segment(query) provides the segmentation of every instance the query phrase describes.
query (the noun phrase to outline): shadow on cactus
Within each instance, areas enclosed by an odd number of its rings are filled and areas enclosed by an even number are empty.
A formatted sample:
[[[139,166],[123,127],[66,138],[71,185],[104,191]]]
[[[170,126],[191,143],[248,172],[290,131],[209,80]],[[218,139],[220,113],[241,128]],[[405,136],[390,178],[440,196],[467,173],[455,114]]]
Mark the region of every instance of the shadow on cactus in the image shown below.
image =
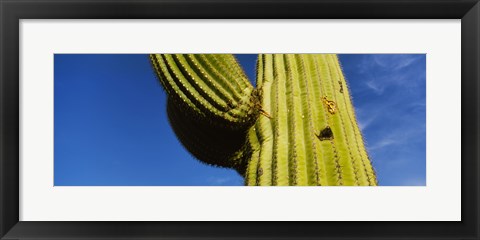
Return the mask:
[[[376,175],[365,147],[361,132],[357,123],[348,87],[336,54],[259,54],[257,62],[256,89],[250,82],[234,56],[229,54],[150,54],[150,60],[168,96],[167,111],[171,126],[180,141],[189,152],[202,162],[216,166],[232,168],[244,177],[246,185],[271,186],[289,185],[302,186],[324,186],[335,185],[358,186],[377,186]]]

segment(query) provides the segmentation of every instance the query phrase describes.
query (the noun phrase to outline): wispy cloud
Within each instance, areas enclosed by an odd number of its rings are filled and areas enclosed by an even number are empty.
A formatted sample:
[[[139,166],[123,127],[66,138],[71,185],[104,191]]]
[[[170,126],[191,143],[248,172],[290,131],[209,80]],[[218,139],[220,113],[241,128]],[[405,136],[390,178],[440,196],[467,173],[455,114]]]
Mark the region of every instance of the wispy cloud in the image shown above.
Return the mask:
[[[370,142],[371,145],[367,146],[368,150],[379,150],[393,145],[397,145],[397,147],[403,146],[407,146],[411,142],[413,142],[418,139],[424,138],[425,134],[425,124],[418,125],[418,127],[413,128],[408,126],[408,123],[397,127],[391,132],[384,135],[377,139],[372,139]],[[411,122],[411,119],[405,119],[404,122]]]
[[[397,139],[393,137],[390,136],[379,140],[380,141],[375,142],[374,145],[368,147],[369,150],[377,150],[388,146],[397,144],[401,142]]]
[[[356,117],[364,138],[367,150],[371,160],[376,169],[381,184],[398,186],[403,185],[413,186],[424,185],[425,172],[421,170],[425,168],[425,109],[426,79],[425,69],[426,65],[425,55],[419,54],[397,55],[359,55],[347,56],[345,62],[356,63],[345,68],[349,82],[351,86]]]
[[[425,77],[424,69],[415,67],[420,63],[422,59],[425,59],[424,55],[418,54],[374,54],[365,56],[357,67],[360,73],[363,73],[363,82],[366,90],[368,90],[378,95],[384,94],[387,86],[397,86],[405,88],[416,88],[420,79],[423,81]],[[372,76],[372,72],[376,74]]]
[[[372,111],[367,109],[361,108],[356,108],[355,111],[357,118],[358,124],[361,131],[363,131],[369,127],[372,123],[374,123],[377,118],[379,114],[379,111]]]
[[[389,68],[389,70],[392,70],[397,71],[409,66],[415,62],[416,61],[421,59],[422,55],[400,54],[374,54],[376,55],[371,55],[375,63],[380,66],[384,68]]]
[[[404,186],[426,186],[426,180],[425,178],[411,177],[413,178],[406,179],[403,183]]]
[[[217,186],[228,185],[238,185],[235,183],[235,179],[234,179],[230,177],[209,177],[207,180],[207,182],[211,185]]]
[[[414,56],[416,57],[408,57],[404,58],[397,63],[394,68],[395,70],[399,70],[411,65],[412,64],[416,61],[420,59],[418,56]]]
[[[365,84],[369,89],[373,90],[376,94],[380,95],[383,94],[384,90],[384,85],[380,85],[374,80],[369,80],[371,81],[366,81]]]
[[[359,119],[358,122],[359,127],[361,131],[363,131],[374,122],[375,118],[371,118],[367,119]]]

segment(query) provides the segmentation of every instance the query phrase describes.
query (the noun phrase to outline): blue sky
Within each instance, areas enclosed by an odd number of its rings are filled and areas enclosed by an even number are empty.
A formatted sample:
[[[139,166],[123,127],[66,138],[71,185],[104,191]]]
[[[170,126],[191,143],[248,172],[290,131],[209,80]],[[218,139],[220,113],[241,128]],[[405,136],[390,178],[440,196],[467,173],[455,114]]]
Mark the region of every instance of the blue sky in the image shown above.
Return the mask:
[[[165,107],[166,97],[151,67],[146,54],[56,54],[54,60],[54,185],[59,186],[207,186],[215,185],[243,186],[243,179],[233,170],[208,166],[193,158],[179,143],[168,123]],[[399,186],[426,185],[425,134],[426,56],[422,54],[398,55],[339,54],[340,60],[350,88],[358,120],[363,132],[368,151],[375,167],[380,185],[389,186]],[[250,79],[254,82],[256,55],[236,55]]]

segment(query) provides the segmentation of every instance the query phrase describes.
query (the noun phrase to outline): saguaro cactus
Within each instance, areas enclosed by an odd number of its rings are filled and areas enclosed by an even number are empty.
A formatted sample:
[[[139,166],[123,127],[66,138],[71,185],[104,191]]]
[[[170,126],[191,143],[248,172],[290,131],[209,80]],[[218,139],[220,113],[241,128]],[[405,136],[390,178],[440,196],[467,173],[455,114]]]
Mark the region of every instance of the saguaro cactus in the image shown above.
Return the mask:
[[[333,54],[260,54],[257,63],[257,88],[253,87],[233,55],[195,54],[151,54],[150,58],[162,84],[168,94],[167,110],[171,125],[182,144],[198,159],[208,164],[236,169],[245,179],[245,184],[266,186],[279,185],[377,185],[376,176],[365,148],[363,138],[357,123],[348,87],[342,72],[337,56]]]

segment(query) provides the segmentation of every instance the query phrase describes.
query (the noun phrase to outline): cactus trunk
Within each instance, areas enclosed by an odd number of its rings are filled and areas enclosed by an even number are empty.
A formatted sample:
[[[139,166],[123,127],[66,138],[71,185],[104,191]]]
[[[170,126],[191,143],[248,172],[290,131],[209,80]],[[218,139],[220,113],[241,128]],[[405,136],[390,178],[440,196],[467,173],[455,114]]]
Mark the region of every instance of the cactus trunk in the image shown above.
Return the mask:
[[[193,155],[204,162],[218,166],[234,168],[245,178],[245,185],[275,186],[280,185],[325,186],[329,185],[368,186],[377,185],[375,172],[368,156],[360,130],[357,123],[348,87],[342,72],[337,56],[333,54],[260,54],[257,63],[257,89],[252,87],[232,55],[151,55],[151,59],[163,85],[169,95],[168,112],[171,124],[180,140]]]

